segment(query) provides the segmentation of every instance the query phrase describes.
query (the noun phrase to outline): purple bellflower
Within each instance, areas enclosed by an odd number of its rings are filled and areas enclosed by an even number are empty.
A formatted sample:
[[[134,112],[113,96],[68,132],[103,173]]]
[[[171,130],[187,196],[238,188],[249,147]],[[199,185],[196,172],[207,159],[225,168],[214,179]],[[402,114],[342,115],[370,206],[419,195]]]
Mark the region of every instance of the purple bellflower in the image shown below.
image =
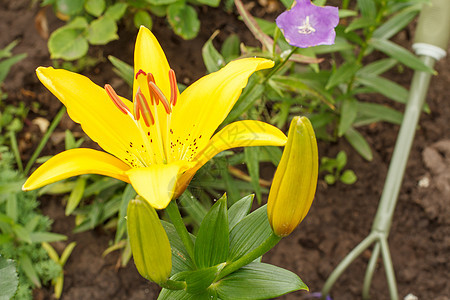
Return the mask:
[[[297,0],[293,5],[291,9],[284,12],[277,17],[276,23],[283,33],[288,43],[293,46],[304,48],[320,45],[330,45],[334,43],[336,34],[334,28],[339,24],[338,7],[326,6],[323,7],[312,4],[310,0]]]

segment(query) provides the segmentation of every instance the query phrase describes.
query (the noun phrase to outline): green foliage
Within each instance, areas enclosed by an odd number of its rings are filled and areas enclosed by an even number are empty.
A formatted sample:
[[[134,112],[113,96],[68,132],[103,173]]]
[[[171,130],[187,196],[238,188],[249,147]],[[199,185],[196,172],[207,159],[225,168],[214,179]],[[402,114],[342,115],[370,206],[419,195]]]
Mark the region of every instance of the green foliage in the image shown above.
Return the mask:
[[[327,173],[324,178],[325,182],[330,185],[335,184],[338,180],[345,184],[352,184],[356,182],[357,178],[355,174],[352,170],[343,170],[343,169],[347,163],[347,157],[345,151],[341,151],[337,154],[336,158],[322,157],[320,166],[319,171]]]
[[[13,65],[22,60],[27,56],[25,53],[23,54],[12,55],[12,49],[17,45],[18,41],[16,40],[7,45],[4,49],[0,49],[0,101],[5,99],[7,98],[7,94],[2,91],[1,86],[2,85],[10,70]],[[0,129],[1,131],[1,126]]]
[[[10,259],[6,259],[0,255],[0,278],[3,278],[0,282],[0,290],[2,293],[0,296],[0,300],[8,300],[12,298],[15,294],[17,290],[18,286],[18,276],[16,266],[14,261]]]

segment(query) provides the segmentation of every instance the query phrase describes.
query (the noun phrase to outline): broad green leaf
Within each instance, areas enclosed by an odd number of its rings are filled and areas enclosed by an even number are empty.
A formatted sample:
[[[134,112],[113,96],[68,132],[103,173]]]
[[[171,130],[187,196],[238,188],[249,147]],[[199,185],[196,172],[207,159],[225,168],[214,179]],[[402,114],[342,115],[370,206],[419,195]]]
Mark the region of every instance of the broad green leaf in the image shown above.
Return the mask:
[[[195,269],[194,264],[184,246],[184,245],[176,231],[175,227],[171,223],[161,220],[161,222],[166,232],[170,242],[172,254],[172,270],[171,274],[175,274],[181,272]],[[194,242],[195,240],[195,236],[191,235],[190,236]]]
[[[357,177],[353,171],[351,170],[345,170],[340,177],[340,181],[344,183],[345,184],[350,184],[348,185],[355,183],[357,179]]]
[[[345,39],[341,37],[336,37],[335,42],[333,45],[321,45],[311,48],[314,52],[316,54],[324,54],[337,52],[341,51],[350,50],[354,48],[355,47],[351,44]]]
[[[32,262],[30,258],[27,254],[23,253],[21,255],[20,253],[20,258],[18,261],[19,267],[23,270],[25,274],[36,287],[41,288],[41,283],[39,277],[36,272],[36,271],[33,266]]]
[[[56,10],[61,13],[65,15],[72,16],[81,13],[83,9],[83,5],[85,0],[56,0]]]
[[[369,161],[373,160],[373,155],[371,149],[369,145],[362,135],[359,132],[352,128],[349,128],[345,134],[346,135],[344,135],[347,140],[358,153],[365,159]]]
[[[236,34],[232,34],[226,38],[223,44],[221,49],[221,53],[226,62],[228,62],[236,58],[240,55],[240,40],[238,35]]]
[[[48,46],[52,59],[56,59],[61,58],[65,60],[74,60],[83,57],[87,52],[89,47],[88,42],[80,30],[77,29],[67,28],[63,26],[54,31],[51,35],[48,41]]]
[[[348,130],[355,120],[357,116],[358,109],[357,105],[358,101],[356,99],[352,98],[347,98],[347,97],[342,100],[342,104],[339,118],[338,135],[339,136],[341,136]]]
[[[128,184],[125,188],[123,193],[122,196],[120,206],[118,213],[118,221],[115,240],[115,243],[118,243],[124,236],[126,232],[126,214],[128,205],[131,200],[135,198],[136,194],[135,190],[134,189],[131,185],[132,184]]]
[[[238,180],[235,180],[231,175],[228,169],[228,163],[226,159],[227,158],[216,158],[214,160],[217,165],[218,168],[221,176],[222,177],[222,181],[225,185],[225,189],[227,193],[228,202],[230,205],[234,203],[240,198],[240,194],[238,185],[237,184]],[[214,188],[218,188],[217,186]]]
[[[354,11],[355,10],[343,9],[339,9],[339,19],[345,18],[348,17],[354,17],[358,15],[358,12]]]
[[[143,10],[139,10],[134,16],[134,19],[133,19],[135,27],[139,29],[141,27],[139,26],[144,26],[150,30],[152,29],[153,23],[152,19],[150,15],[147,11]]]
[[[89,25],[85,17],[78,16],[64,26],[62,27],[66,28],[75,29],[80,29],[82,30],[87,29],[88,25]]]
[[[31,238],[30,233],[26,228],[19,224],[13,224],[12,227],[12,229],[14,233],[18,239],[29,244],[33,243],[32,242]]]
[[[435,72],[434,70],[426,65],[416,56],[409,51],[402,47],[388,40],[373,38],[369,40],[369,45],[391,57],[396,59],[400,62],[413,69],[421,71],[429,72],[434,74]]]
[[[371,103],[359,102],[358,105],[358,112],[364,116],[362,117],[370,117],[368,118],[374,117],[381,121],[389,122],[395,124],[401,124],[403,118],[403,114],[396,110],[386,106],[375,103]]]
[[[342,151],[339,151],[336,157],[336,167],[338,172],[344,168],[347,163],[347,156],[345,152],[346,151],[340,150]]]
[[[385,22],[374,31],[372,37],[376,38],[388,40],[408,25],[413,20],[420,10],[420,6],[416,6],[405,10],[397,14]]]
[[[229,229],[231,232],[231,229],[245,217],[250,212],[253,201],[254,196],[253,194],[244,197],[232,205],[228,210],[229,225]]]
[[[158,300],[208,300],[212,299],[209,297],[207,293],[201,294],[190,294],[187,292],[183,290],[176,290],[162,289],[157,299]]]
[[[150,4],[148,8],[152,14],[158,17],[165,17],[167,13],[167,5],[154,5]],[[170,3],[176,2],[176,1],[177,0],[173,1]]]
[[[261,146],[261,152],[260,161],[270,161],[274,166],[278,166],[279,163],[281,159],[282,154],[282,150],[278,147],[268,146]]]
[[[64,235],[50,232],[33,232],[31,233],[30,234],[30,238],[33,243],[49,242],[53,242],[65,240],[68,238]]]
[[[354,19],[347,27],[345,30],[346,33],[349,32],[360,29],[365,28],[367,28],[376,24],[374,20],[362,17],[360,18]]]
[[[220,3],[220,0],[197,0],[199,3],[207,5],[213,7],[218,7]]]
[[[106,0],[86,0],[84,4],[85,10],[92,15],[96,17],[98,17],[102,14],[105,9],[106,4],[105,1]]]
[[[104,15],[104,17],[107,17],[112,19],[115,21],[116,21],[120,20],[126,11],[127,7],[127,4],[122,2],[118,2],[120,3],[116,3],[113,5],[108,7]]]
[[[177,2],[168,6],[167,14],[169,23],[176,34],[187,40],[191,39],[197,36],[200,28],[200,22],[198,18],[197,13],[193,7],[182,3]]]
[[[16,292],[19,283],[18,276],[16,268],[14,261],[10,259],[6,259],[0,255],[0,289],[1,293],[0,296],[0,300],[7,300],[12,299]]]
[[[368,87],[392,100],[402,103],[406,103],[408,98],[409,93],[407,89],[392,81],[381,77],[375,76],[362,76],[356,78],[356,82]]]
[[[18,194],[14,193],[12,195],[11,193],[6,202],[6,214],[15,222],[17,222],[18,218],[17,196],[17,195]]]
[[[198,232],[194,248],[194,254],[197,267],[202,268],[213,266],[226,261],[228,254],[229,233],[228,228],[227,203],[227,198],[225,194],[222,198],[217,201],[204,218]]]
[[[257,83],[257,80],[252,76],[243,92],[231,111],[226,118],[223,124],[228,124],[235,120],[241,116],[251,108],[254,104],[256,100],[260,99],[264,91],[264,85]]]
[[[186,292],[193,294],[200,294],[205,292],[207,288],[211,285],[218,274],[224,267],[225,263],[223,263],[218,265],[207,268],[200,269],[192,271],[184,272],[182,274],[178,274],[182,280],[185,280],[186,284]]]
[[[227,261],[235,261],[247,253],[256,248],[260,245],[273,233],[267,217],[267,207],[264,205],[247,216],[234,226],[230,233],[230,250]]]
[[[216,290],[220,299],[226,300],[243,299],[251,300],[254,299],[272,299],[290,292],[301,290],[308,290],[308,288],[297,275],[292,272],[269,264],[253,262],[224,278],[215,285]]]
[[[396,59],[390,58],[384,58],[386,59],[381,59],[367,65],[366,65],[359,70],[357,71],[356,75],[359,76],[376,76],[381,74],[389,70],[393,67],[398,63]]]
[[[116,74],[117,74],[131,87],[132,87],[134,78],[133,79],[134,73],[133,67],[119,59],[109,54],[108,58],[115,68],[114,70]]]
[[[90,44],[97,45],[102,45],[106,44],[111,41],[118,39],[116,22],[112,18],[106,17],[101,17],[91,22],[88,29],[87,38]]]
[[[260,176],[259,175],[259,154],[260,150],[259,147],[245,147],[244,149],[245,161],[251,180],[252,185],[255,191],[258,203],[260,204],[262,200],[261,195],[261,187],[259,183]]]
[[[191,216],[194,221],[198,225],[200,225],[204,217],[207,213],[207,211],[203,205],[191,194],[189,190],[187,190],[179,197],[179,202],[183,208],[184,211],[190,216]]]
[[[147,2],[154,6],[159,6],[170,5],[170,4],[178,2],[180,0],[147,0]]]
[[[0,62],[0,83],[2,83],[5,79],[10,70],[11,67],[15,64],[27,57],[27,54],[23,53],[24,54],[19,54],[11,57]]]
[[[75,187],[70,194],[69,197],[65,210],[65,215],[67,216],[71,214],[78,206],[83,196],[86,184],[87,177],[81,176],[77,178]]]
[[[349,81],[355,74],[359,69],[361,67],[360,65],[355,63],[356,62],[347,62],[343,64],[330,76],[325,88],[329,89],[341,83],[345,83]]]
[[[212,42],[214,38],[216,35],[216,33],[214,33],[203,46],[202,49],[202,55],[204,63],[208,72],[211,73],[217,71],[222,68],[225,64],[225,61],[221,54],[217,51]]]
[[[360,11],[363,17],[365,17],[369,19],[375,19],[377,12],[376,6],[374,0],[357,0],[357,3]]]

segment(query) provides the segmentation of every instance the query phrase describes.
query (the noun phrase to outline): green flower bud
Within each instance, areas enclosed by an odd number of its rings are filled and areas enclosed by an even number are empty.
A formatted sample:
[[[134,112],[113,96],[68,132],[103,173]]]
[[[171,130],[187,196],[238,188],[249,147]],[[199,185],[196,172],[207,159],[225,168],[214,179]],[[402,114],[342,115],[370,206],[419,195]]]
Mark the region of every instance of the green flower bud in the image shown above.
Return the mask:
[[[316,138],[310,121],[305,117],[295,117],[291,123],[288,135],[288,139],[279,165],[275,173],[269,195],[267,207],[269,222],[275,234],[279,236],[287,236],[293,231],[304,218],[308,212],[312,203],[316,189],[318,174],[318,152]]]
[[[172,267],[171,254],[171,249],[168,237],[164,229],[154,208],[149,205],[148,203],[138,196],[135,200],[131,200],[127,209],[127,225],[129,238],[134,261],[138,271],[143,277],[159,284],[166,282],[169,278]]]

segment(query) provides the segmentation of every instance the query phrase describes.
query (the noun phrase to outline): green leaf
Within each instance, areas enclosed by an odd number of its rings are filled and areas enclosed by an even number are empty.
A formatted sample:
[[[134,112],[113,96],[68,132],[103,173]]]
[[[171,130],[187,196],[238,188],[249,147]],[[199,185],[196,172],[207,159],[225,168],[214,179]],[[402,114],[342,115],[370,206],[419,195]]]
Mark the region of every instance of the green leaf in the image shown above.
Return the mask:
[[[97,45],[102,45],[106,44],[111,41],[118,39],[116,22],[112,18],[106,17],[101,17],[91,22],[88,31],[87,38],[90,44]]]
[[[279,163],[281,159],[282,154],[282,150],[278,147],[268,146],[261,146],[260,149],[262,150],[260,160],[263,161],[270,161],[273,165],[278,166]],[[264,158],[267,157],[267,159]]]
[[[127,8],[127,4],[122,2],[120,2],[108,7],[105,13],[104,17],[107,17],[112,19],[115,21],[116,21],[120,20],[125,13]]]
[[[411,9],[406,9],[393,17],[386,21],[374,31],[372,37],[382,39],[388,40],[408,25],[413,20],[420,10],[421,4],[420,6],[416,6]]]
[[[178,1],[180,0],[147,0],[147,2],[154,6],[162,6],[162,7],[166,5],[169,5]]]
[[[336,167],[338,172],[344,168],[347,163],[347,156],[345,152],[346,151],[340,150],[342,151],[339,151],[336,157]]]
[[[207,211],[203,205],[191,194],[189,190],[185,190],[185,192],[180,196],[179,201],[179,202],[183,208],[184,211],[190,216],[191,216],[194,221],[197,225],[200,225],[203,219],[207,213]]]
[[[220,3],[220,0],[197,0],[199,3],[207,5],[213,7],[218,7]]]
[[[235,120],[250,109],[252,107],[256,100],[260,99],[264,91],[264,85],[257,83],[257,80],[252,76],[243,92],[231,111],[226,118],[223,124],[227,124]]]
[[[176,34],[187,40],[192,39],[197,36],[200,28],[200,22],[198,18],[197,13],[193,7],[185,4],[177,2],[168,6],[167,14],[169,23]]]
[[[390,58],[384,58],[386,59],[381,59],[367,65],[361,68],[356,74],[358,76],[376,76],[381,74],[387,71],[393,67],[398,63],[396,59]]]
[[[342,103],[339,120],[338,132],[338,136],[340,137],[348,130],[355,120],[357,116],[358,109],[357,105],[358,101],[356,99],[352,98],[343,98]]]
[[[358,153],[365,159],[369,161],[373,160],[373,155],[371,149],[369,145],[362,135],[354,129],[353,128],[349,128],[345,134],[346,135],[344,135],[347,140]]]
[[[346,33],[353,31],[358,29],[367,28],[371,26],[375,25],[375,21],[372,19],[370,19],[362,17],[363,18],[358,18],[353,20],[347,27],[345,30]]]
[[[16,292],[19,283],[18,276],[16,268],[14,261],[10,259],[6,259],[0,255],[0,292],[1,290],[0,300],[7,300],[12,299]]]
[[[204,293],[206,289],[211,285],[218,274],[224,267],[225,263],[223,263],[218,265],[210,267],[187,272],[183,272],[182,274],[177,274],[180,276],[179,278],[186,281],[186,292],[193,294],[197,294]]]
[[[216,31],[208,40],[204,45],[202,48],[202,55],[204,63],[208,72],[211,73],[219,70],[225,65],[225,61],[221,54],[219,53],[213,45],[212,42],[215,36],[217,35],[218,31]]]
[[[12,56],[12,52],[11,52],[14,47],[19,43],[19,40],[14,40],[14,41],[10,43],[2,49],[0,49],[0,59],[10,57]]]
[[[36,271],[33,266],[32,262],[30,258],[27,254],[23,253],[21,255],[20,253],[20,258],[18,261],[19,267],[23,270],[25,274],[36,287],[41,288],[41,283],[39,277],[36,272]]]
[[[235,261],[247,253],[261,245],[273,233],[267,217],[267,205],[264,205],[247,216],[234,226],[230,233],[230,250],[227,261]]]
[[[357,178],[357,177],[353,171],[351,170],[345,170],[340,177],[339,180],[345,184],[346,184],[350,185],[356,182]]]
[[[375,103],[367,103],[360,102],[358,105],[358,112],[362,114],[363,118],[367,117],[371,118],[374,117],[381,121],[389,122],[395,124],[401,124],[403,117],[402,113],[389,107]]]
[[[339,9],[339,19],[345,18],[348,17],[354,17],[358,15],[358,12],[354,11],[355,10],[343,9]]]
[[[244,197],[232,205],[228,210],[229,225],[229,229],[231,232],[231,229],[245,217],[250,212],[253,201],[254,196],[253,194]]]
[[[89,47],[88,42],[80,30],[76,29],[68,28],[63,26],[54,31],[51,35],[48,41],[48,46],[52,59],[56,59],[61,58],[65,60],[74,60],[83,57],[87,52]]]
[[[224,300],[245,299],[249,300],[254,299],[271,299],[298,290],[308,290],[308,288],[297,275],[289,271],[269,264],[253,262],[233,273],[227,276],[217,283],[215,287],[220,298]]]
[[[226,261],[228,254],[229,233],[228,228],[227,203],[227,197],[225,195],[215,203],[203,220],[198,232],[194,248],[194,253],[196,265],[200,268],[210,267]]]
[[[152,29],[153,23],[152,19],[148,12],[147,12],[144,10],[140,10],[134,15],[134,19],[133,19],[135,27],[139,29],[141,27],[139,26],[144,26],[150,30]]]
[[[331,174],[326,174],[328,175],[325,175],[324,179],[327,184],[329,185],[333,185],[336,181],[336,180],[335,176]]]
[[[6,77],[9,72],[11,67],[15,64],[27,57],[27,54],[23,53],[24,54],[19,54],[4,60],[0,62],[0,83],[4,81]]]
[[[25,242],[29,244],[33,243],[32,242],[31,238],[30,233],[26,228],[19,224],[13,224],[12,227],[14,233],[18,239]]]
[[[134,79],[134,71],[132,66],[115,57],[109,54],[108,58],[115,68],[114,70],[116,74],[117,74],[131,87],[132,87]]]
[[[369,19],[375,19],[377,11],[376,7],[375,2],[374,0],[357,0],[357,3],[360,11],[363,17],[365,17]]]
[[[176,231],[175,227],[171,223],[161,220],[161,222],[166,232],[170,242],[172,254],[172,270],[171,274],[175,274],[181,272],[195,269],[194,264],[185,248],[183,243]],[[194,242],[196,236],[190,235],[190,236]]]
[[[83,9],[83,5],[85,0],[57,0],[56,3],[56,10],[61,13],[65,15],[72,16],[81,13]]]
[[[228,163],[226,159],[227,158],[217,158],[214,160],[217,165],[221,175],[223,183],[225,184],[225,189],[227,192],[228,201],[231,205],[232,204],[240,198],[240,194],[238,184],[237,186],[237,181],[233,179],[228,169]]]
[[[325,87],[327,90],[341,83],[344,83],[350,80],[360,68],[360,65],[355,63],[356,62],[347,62],[343,64],[335,71],[333,73],[330,77]]]
[[[207,293],[201,294],[202,295],[196,294],[190,294],[187,292],[183,290],[176,290],[162,289],[157,299],[158,300],[208,300],[212,299],[209,297]]]
[[[375,76],[365,76],[363,77],[357,77],[356,82],[368,87],[394,101],[402,103],[406,103],[408,98],[409,93],[407,89],[392,81],[381,77]]]
[[[75,187],[70,194],[65,210],[65,215],[67,216],[71,214],[78,206],[83,196],[86,184],[87,177],[81,176],[77,178]]]
[[[257,200],[259,204],[260,204],[262,200],[261,195],[261,188],[259,182],[260,177],[259,174],[259,147],[245,147],[244,149],[245,161],[249,174],[251,177],[251,182],[256,194]]]
[[[417,57],[409,51],[402,47],[388,40],[373,38],[369,40],[369,45],[380,51],[404,64],[409,67],[416,70],[428,72],[434,74],[435,72],[433,69],[426,65]]]
[[[98,17],[102,14],[105,9],[105,5],[106,6],[105,0],[86,0],[84,6],[86,11],[92,15],[96,17]]]
[[[17,195],[18,194],[12,193],[14,194],[10,194],[10,196],[6,201],[6,214],[15,222],[17,222],[18,218],[17,196]]]
[[[52,242],[65,240],[68,238],[64,235],[50,232],[34,232],[30,233],[30,238],[33,243],[50,242]]]
[[[226,62],[228,62],[236,58],[240,55],[240,39],[238,35],[236,34],[232,34],[226,38],[223,44],[221,49],[221,53]]]

